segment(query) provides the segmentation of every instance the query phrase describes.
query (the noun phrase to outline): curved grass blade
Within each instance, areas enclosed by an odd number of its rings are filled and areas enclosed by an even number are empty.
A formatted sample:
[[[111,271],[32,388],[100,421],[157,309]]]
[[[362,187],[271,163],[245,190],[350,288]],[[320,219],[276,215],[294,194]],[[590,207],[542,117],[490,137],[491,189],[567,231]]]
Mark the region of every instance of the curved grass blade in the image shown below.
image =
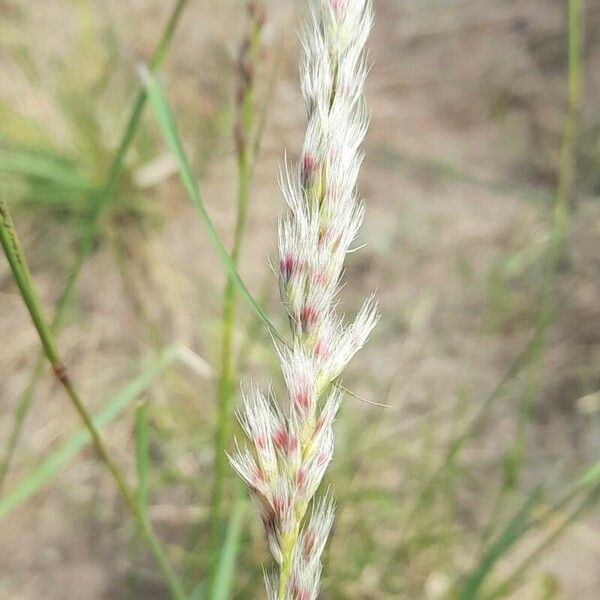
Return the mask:
[[[220,260],[228,275],[236,287],[240,295],[244,298],[273,337],[279,340],[284,341],[264,311],[258,304],[243,282],[210,217],[202,200],[201,195],[179,135],[172,112],[169,106],[163,87],[159,81],[147,68],[143,67],[140,71],[149,102],[165,139],[176,160],[183,184],[197,211],[211,243],[214,247]]]
[[[75,164],[63,156],[49,152],[33,151],[22,149],[18,150],[1,150],[0,155],[0,172],[21,176],[31,179],[38,179],[66,189],[90,192],[94,189],[93,184],[80,173]]]
[[[579,481],[579,485],[586,486],[594,485],[600,481],[600,461],[587,468],[582,476]]]
[[[497,538],[483,555],[478,564],[466,580],[458,596],[458,600],[477,600],[480,589],[484,581],[500,558],[518,541],[528,528],[529,516],[540,495],[541,488],[536,488],[511,519]]]
[[[233,505],[230,514],[224,542],[217,562],[211,589],[210,600],[227,600],[230,598],[234,581],[234,574],[238,555],[241,543],[242,527],[247,505],[245,499],[238,494],[238,498]]]
[[[485,596],[485,600],[497,600],[501,598],[507,598],[519,585],[528,569],[532,567],[540,558],[569,528],[589,510],[600,502],[600,484],[589,490],[575,507],[563,518],[562,522],[541,541],[509,576],[489,593]]]

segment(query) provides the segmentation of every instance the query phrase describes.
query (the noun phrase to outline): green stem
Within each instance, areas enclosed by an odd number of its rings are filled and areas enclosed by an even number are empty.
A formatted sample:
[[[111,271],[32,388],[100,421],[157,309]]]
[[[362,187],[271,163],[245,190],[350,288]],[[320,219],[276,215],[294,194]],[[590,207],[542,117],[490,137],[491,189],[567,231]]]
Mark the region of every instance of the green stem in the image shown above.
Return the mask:
[[[553,280],[566,235],[569,199],[574,178],[574,161],[582,88],[581,61],[581,0],[568,0],[568,104],[561,147],[561,154],[556,195],[554,204],[552,230],[545,257],[539,308],[535,326],[534,342],[528,357],[525,389],[521,399],[515,441],[506,454],[504,465],[504,475],[486,526],[480,539],[481,544],[490,536],[502,508],[507,494],[516,488],[525,452],[525,438],[532,405],[538,386],[538,368],[546,330],[552,319],[552,302]]]
[[[162,547],[155,536],[150,524],[139,507],[122,473],[111,457],[101,438],[97,428],[75,389],[68,375],[66,367],[60,357],[53,332],[43,315],[42,309],[33,285],[30,273],[24,258],[8,208],[4,200],[0,199],[0,241],[21,294],[38,334],[46,357],[50,363],[54,373],[89,432],[99,457],[105,464],[114,479],[118,489],[135,519],[140,531],[148,543],[171,591],[172,597],[177,600],[185,600],[185,594],[167,560]]]
[[[136,408],[135,419],[136,466],[138,476],[136,498],[137,504],[142,512],[147,518],[148,510],[148,474],[149,452],[148,427],[148,418],[147,401],[141,400]]]
[[[240,57],[240,75],[241,97],[239,102],[236,129],[238,180],[236,215],[233,243],[230,255],[233,266],[238,269],[246,222],[249,193],[255,156],[258,151],[255,127],[255,69],[260,48],[262,24],[261,6],[255,6],[250,15],[250,30]],[[236,318],[237,285],[231,275],[227,280],[223,295],[221,366],[218,387],[217,410],[217,426],[214,449],[215,455],[210,517],[211,529],[210,547],[211,552],[210,561],[219,545],[222,517],[223,494],[228,472],[228,463],[226,453],[233,433],[234,390],[235,370],[233,349]]]
[[[221,519],[221,508],[224,483],[228,467],[226,452],[233,430],[234,380],[235,375],[233,345],[235,322],[236,286],[232,280],[228,277],[223,296],[221,367],[218,389],[218,405],[217,428],[215,440],[215,454],[214,477],[211,500],[211,524],[214,530],[219,530]],[[250,179],[250,165],[248,159],[239,161],[239,180],[237,214],[234,242],[231,257],[237,268],[245,223]]]
[[[526,376],[526,384],[521,403],[515,443],[510,457],[514,471],[512,484],[516,485],[525,450],[525,439],[532,406],[539,384],[539,363],[545,338],[545,333],[552,316],[552,298],[556,271],[564,245],[568,223],[568,209],[574,181],[576,144],[579,130],[579,120],[582,96],[582,47],[581,40],[582,18],[582,0],[568,0],[568,24],[567,28],[568,46],[567,107],[561,149],[557,188],[552,217],[552,227],[545,260],[536,329],[539,333],[536,344],[531,353]]]
[[[125,158],[136,132],[147,100],[146,92],[143,87],[137,95],[127,124],[103,187],[92,199],[91,214],[81,233],[79,251],[67,275],[65,285],[57,303],[54,315],[50,327],[52,332],[56,332],[60,328],[67,308],[71,301],[75,286],[84,262],[91,252],[96,238],[101,215],[113,193]],[[27,414],[31,405],[36,388],[44,372],[43,354],[39,354],[27,385],[19,400],[15,413],[15,421],[0,466],[0,490],[10,466],[11,460],[19,440]],[[159,42],[150,59],[150,70],[155,71],[159,69],[165,58],[183,10],[189,0],[177,0],[161,35]]]
[[[222,546],[220,559],[218,564],[215,569],[211,589],[210,600],[226,600],[230,598],[235,580],[234,574],[241,540],[243,521],[247,506],[243,493],[240,493],[233,503],[228,516],[228,523]]]

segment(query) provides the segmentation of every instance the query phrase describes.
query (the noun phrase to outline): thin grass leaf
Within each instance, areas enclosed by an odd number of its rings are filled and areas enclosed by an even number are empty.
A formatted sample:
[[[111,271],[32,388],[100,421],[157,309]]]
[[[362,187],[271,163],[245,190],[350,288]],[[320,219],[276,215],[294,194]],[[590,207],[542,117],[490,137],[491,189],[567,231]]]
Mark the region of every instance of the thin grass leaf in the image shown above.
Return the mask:
[[[24,177],[28,179],[40,179],[66,189],[84,192],[91,192],[94,188],[93,184],[82,175],[74,163],[62,156],[48,152],[21,150],[3,150],[0,154],[0,172]]]
[[[242,280],[231,257],[223,244],[202,200],[201,195],[179,135],[172,112],[170,108],[162,85],[156,77],[146,68],[141,68],[140,72],[146,91],[148,99],[167,144],[175,157],[183,184],[197,211],[211,243],[215,249],[220,260],[228,275],[235,285],[239,294],[246,300],[252,309],[274,337],[283,342],[282,338],[263,310],[258,304]]]
[[[459,600],[475,600],[484,581],[500,558],[513,546],[528,529],[527,524],[530,514],[540,494],[541,489],[537,488],[530,495],[508,523],[504,529],[483,555],[475,568],[467,578],[458,596]]]
[[[23,253],[8,206],[0,196],[0,243],[3,249],[21,296],[36,329],[48,360],[55,370],[60,370],[62,365],[56,346],[55,340],[43,314],[39,300],[33,287],[31,274]]]
[[[246,510],[247,505],[245,499],[239,495],[231,510],[224,542],[218,559],[212,584],[210,600],[229,600],[234,582],[236,564],[241,542],[243,520]]]
[[[188,597],[188,600],[204,600],[206,591],[206,585],[204,581],[203,581],[197,585]]]
[[[540,514],[536,515],[527,528],[539,527],[550,519],[555,517],[560,514],[565,512],[575,499],[579,498],[583,495],[593,493],[596,488],[600,486],[600,463],[595,463],[584,470],[583,474],[578,477],[571,485],[567,486],[567,490],[560,498],[550,505],[540,507],[543,509]]]
[[[556,541],[579,519],[589,510],[593,507],[597,505],[600,500],[600,484],[589,490],[571,512],[565,516],[561,523],[540,542],[520,564],[517,568],[488,594],[485,596],[485,600],[495,600],[508,597],[511,592],[519,587],[525,574]]]
[[[5,496],[0,501],[0,519],[4,518],[44,486],[48,484],[75,455],[91,443],[91,437],[86,427],[82,427],[46,458],[28,475],[23,479]],[[166,349],[133,380],[126,385],[109,400],[104,408],[97,413],[93,420],[99,430],[112,422],[150,385],[154,378],[174,362],[178,355],[178,347],[170,347]]]
[[[136,494],[138,505],[147,518],[148,498],[149,440],[148,423],[148,409],[146,401],[141,401],[136,409],[135,422],[136,465],[137,481],[137,487]]]
[[[600,481],[600,461],[599,461],[587,469],[579,481],[579,485],[586,486],[592,486]]]

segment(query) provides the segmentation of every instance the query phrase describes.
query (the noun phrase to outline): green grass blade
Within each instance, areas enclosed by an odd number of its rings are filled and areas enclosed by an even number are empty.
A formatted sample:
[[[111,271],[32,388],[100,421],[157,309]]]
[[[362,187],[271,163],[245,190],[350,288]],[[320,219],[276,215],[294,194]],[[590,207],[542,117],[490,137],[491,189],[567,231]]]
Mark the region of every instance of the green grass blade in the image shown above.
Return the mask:
[[[39,300],[33,287],[31,275],[20,244],[9,209],[3,198],[0,198],[0,243],[3,249],[19,291],[37,331],[45,353],[52,366],[57,372],[61,370],[62,366],[58,353],[55,340],[50,328],[43,314]]]
[[[5,496],[0,501],[0,519],[5,517],[55,477],[63,466],[69,462],[78,452],[91,443],[91,437],[85,426],[81,428],[45,459],[27,476],[22,480]],[[149,365],[132,381],[125,386],[111,398],[104,408],[95,415],[94,424],[100,429],[116,419],[152,382],[154,378],[166,368],[173,363],[177,356],[177,348],[166,348],[158,358]]]
[[[231,257],[222,242],[203,203],[196,180],[193,175],[191,167],[184,149],[170,108],[162,85],[154,75],[146,69],[143,69],[142,76],[148,99],[164,137],[176,160],[183,184],[197,211],[211,243],[214,247],[220,260],[228,275],[235,285],[239,294],[246,300],[252,309],[274,337],[282,342],[282,338],[252,295],[242,280]]]
[[[147,518],[148,498],[148,480],[149,458],[148,408],[146,401],[141,401],[136,409],[135,422],[136,465],[137,479],[137,487],[136,494],[138,505]]]
[[[597,484],[600,480],[600,461],[591,466],[585,471],[583,475],[579,481],[579,485],[584,486],[591,486]]]
[[[485,579],[500,558],[515,544],[528,528],[527,527],[529,516],[540,494],[540,490],[538,487],[526,500],[505,527],[496,540],[492,543],[487,551],[483,555],[475,568],[467,578],[458,597],[461,600],[476,600],[480,589]]]
[[[78,170],[75,164],[61,156],[45,152],[21,150],[1,150],[0,155],[0,172],[21,176],[26,178],[41,179],[45,181],[64,188],[86,192],[90,192],[94,186]]]
[[[205,600],[206,584],[203,580],[202,582],[197,585],[188,597],[188,600]]]
[[[246,502],[244,498],[240,497],[236,501],[232,507],[224,542],[216,566],[211,591],[210,600],[229,600],[234,582],[234,575],[237,558],[241,544],[241,540],[243,520],[246,509]]]
[[[489,594],[485,596],[485,600],[497,600],[501,598],[507,598],[521,583],[524,575],[563,534],[579,519],[589,510],[595,506],[600,502],[600,484],[589,490],[575,507],[564,518],[560,524],[541,541],[509,576],[492,590]]]

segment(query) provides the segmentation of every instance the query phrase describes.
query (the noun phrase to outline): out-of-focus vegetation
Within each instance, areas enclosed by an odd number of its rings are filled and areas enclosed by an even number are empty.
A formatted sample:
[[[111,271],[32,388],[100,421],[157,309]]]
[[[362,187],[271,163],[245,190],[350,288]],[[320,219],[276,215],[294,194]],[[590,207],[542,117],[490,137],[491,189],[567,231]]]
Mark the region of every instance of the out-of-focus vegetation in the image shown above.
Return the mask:
[[[362,256],[349,259],[348,298],[361,298],[365,289],[379,288],[384,319],[367,351],[343,382],[350,391],[337,426],[337,454],[327,482],[339,502],[335,529],[326,553],[322,598],[392,599],[593,598],[600,593],[598,574],[600,266],[597,239],[600,232],[599,177],[600,6],[591,0],[504,2],[378,0],[371,49],[373,66],[368,98],[373,117],[361,186],[369,207]],[[285,148],[298,154],[304,116],[296,86],[297,42],[292,34],[302,8],[266,0],[250,104],[235,97],[240,84],[239,44],[257,33],[238,0],[189,2],[53,0],[39,4],[0,0],[0,191],[14,217],[36,290],[65,364],[111,455],[132,488],[138,508],[153,526],[167,560],[190,598],[258,598],[262,593],[261,565],[268,561],[260,523],[226,471],[215,511],[215,432],[223,422],[222,399],[236,399],[240,381],[279,379],[264,318],[279,332],[285,328],[265,256],[273,251],[276,220],[282,209],[275,176]],[[173,593],[90,442],[90,438],[39,353],[39,342],[6,265],[0,270],[0,382],[1,546],[0,596],[10,598],[166,598]],[[236,311],[221,313],[228,261],[206,229],[208,216],[227,249],[232,247],[241,189],[248,187],[248,214],[240,234]],[[234,131],[251,105],[252,163],[244,169]],[[153,92],[148,103],[139,66],[156,67],[144,80]],[[229,344],[230,371],[223,373],[223,343]]]

